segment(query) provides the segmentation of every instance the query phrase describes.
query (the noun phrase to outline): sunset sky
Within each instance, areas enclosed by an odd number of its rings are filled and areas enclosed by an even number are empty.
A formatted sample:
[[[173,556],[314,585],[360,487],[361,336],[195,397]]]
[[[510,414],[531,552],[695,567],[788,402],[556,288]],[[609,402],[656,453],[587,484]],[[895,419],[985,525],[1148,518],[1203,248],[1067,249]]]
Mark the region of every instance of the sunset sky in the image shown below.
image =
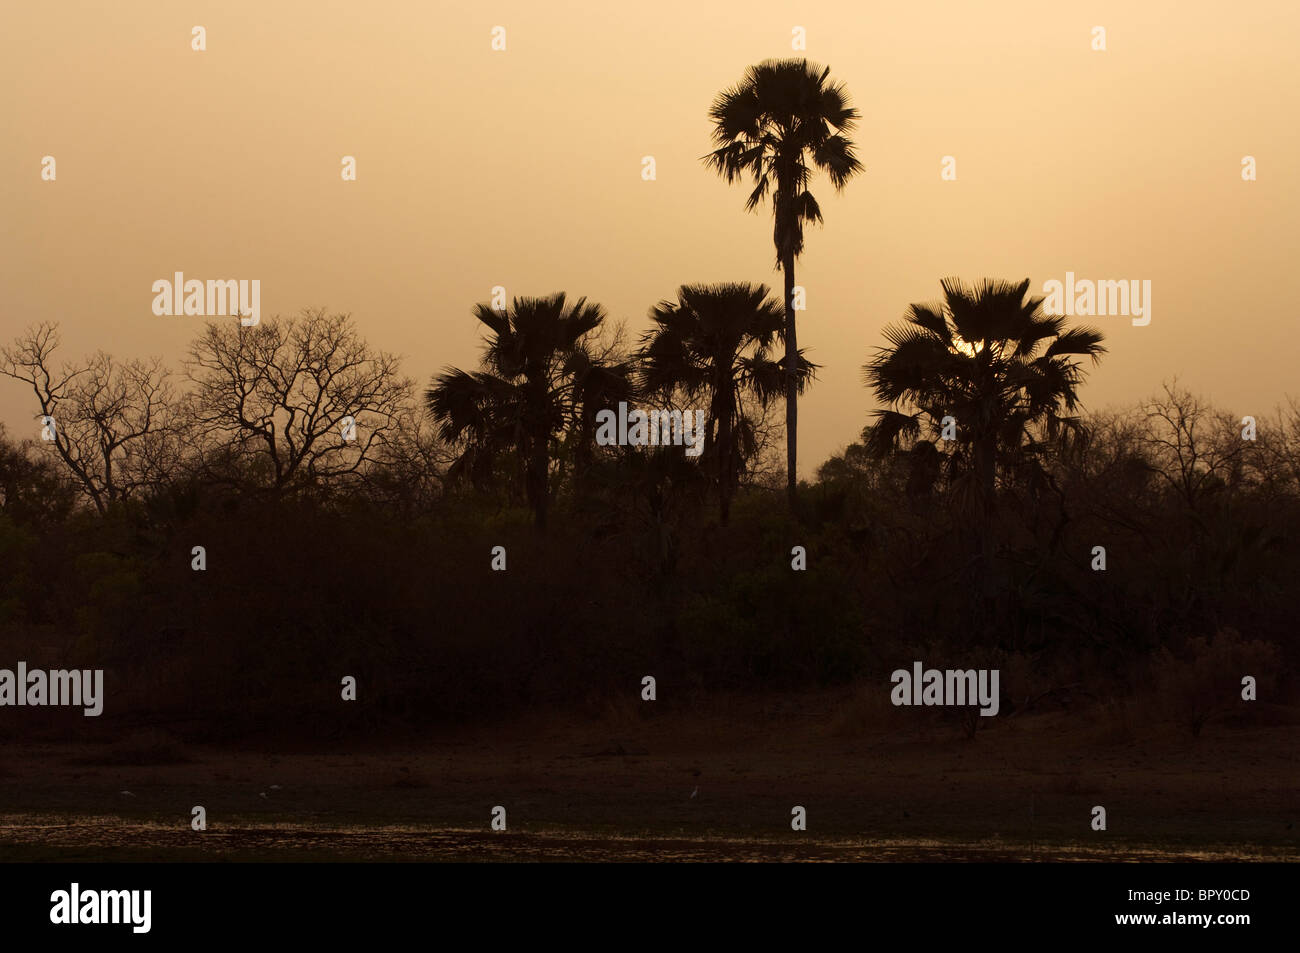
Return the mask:
[[[263,317],[316,305],[353,313],[371,344],[401,354],[420,388],[443,365],[475,366],[481,338],[470,309],[502,284],[510,296],[566,292],[598,301],[639,335],[649,308],[687,282],[758,281],[778,289],[769,207],[745,213],[746,188],[726,185],[699,160],[710,148],[709,104],[762,58],[806,55],[844,82],[862,115],[855,137],[866,171],[837,196],[823,177],[813,186],[827,223],[809,232],[796,280],[808,290],[799,341],[824,369],[800,408],[801,475],[857,437],[873,405],[860,369],[910,302],[936,299],[940,277],[1030,279],[1034,290],[1072,270],[1079,278],[1152,281],[1152,323],[1134,328],[1126,316],[1082,319],[1104,330],[1110,351],[1081,393],[1090,409],[1136,402],[1173,377],[1234,413],[1265,415],[1288,394],[1300,397],[1295,316],[1284,295],[1300,246],[1300,90],[1294,80],[1300,9],[1294,3],[1108,2],[905,3],[497,2],[53,2],[0,11],[0,221],[0,336],[6,343],[34,321],[60,321],[68,359],[103,349],[121,357],[161,354],[176,367],[204,318],[154,316],[152,282],[171,277],[261,279]],[[36,409],[23,385],[0,379],[0,416],[13,438],[37,435]],[[358,181],[341,181],[341,156],[356,156]],[[957,181],[940,180],[942,156],[956,157]],[[207,51],[191,51],[192,26],[206,27]],[[41,181],[42,156],[56,157],[57,181]],[[1242,181],[1244,155],[1256,157],[1259,181]],[[657,181],[641,180],[643,155],[656,157]],[[1092,27],[1105,26],[1107,51],[1092,51]],[[506,27],[507,50],[491,50],[491,29]],[[791,50],[793,27],[806,28],[807,51]]]

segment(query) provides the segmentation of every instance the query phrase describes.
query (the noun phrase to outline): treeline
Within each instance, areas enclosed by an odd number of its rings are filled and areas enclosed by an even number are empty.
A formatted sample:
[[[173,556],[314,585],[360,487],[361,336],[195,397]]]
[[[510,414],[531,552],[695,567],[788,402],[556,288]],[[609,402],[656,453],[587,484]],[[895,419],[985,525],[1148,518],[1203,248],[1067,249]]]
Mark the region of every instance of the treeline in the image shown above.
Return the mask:
[[[1079,399],[1087,364],[1104,354],[1100,333],[1043,313],[1027,283],[945,284],[941,303],[913,306],[863,367],[880,407],[855,444],[822,465],[788,508],[779,454],[786,383],[784,307],[760,285],[689,286],[652,310],[650,330],[633,342],[593,303],[557,295],[474,309],[487,335],[479,367],[443,370],[419,393],[394,356],[371,348],[348,317],[314,311],[245,328],[234,322],[205,325],[182,368],[97,354],[78,364],[57,363],[57,330],[38,326],[2,351],[0,370],[32,388],[39,433],[22,441],[0,434],[0,633],[4,657],[36,666],[106,668],[108,717],[164,721],[197,736],[291,726],[302,732],[409,723],[545,704],[578,705],[635,692],[645,674],[659,678],[665,703],[720,691],[800,688],[877,678],[916,659],[942,667],[1000,666],[1005,712],[1050,704],[1064,692],[1097,700],[1160,688],[1196,732],[1239,694],[1242,675],[1257,678],[1262,699],[1287,698],[1297,649],[1293,580],[1300,565],[1300,404],[1248,419],[1211,408],[1172,382],[1129,411],[1084,415]],[[620,404],[707,412],[703,453],[693,459],[679,446],[606,446],[594,439],[599,414]],[[800,389],[812,386],[816,367],[798,353]],[[358,679],[358,702],[339,700],[344,675]]]

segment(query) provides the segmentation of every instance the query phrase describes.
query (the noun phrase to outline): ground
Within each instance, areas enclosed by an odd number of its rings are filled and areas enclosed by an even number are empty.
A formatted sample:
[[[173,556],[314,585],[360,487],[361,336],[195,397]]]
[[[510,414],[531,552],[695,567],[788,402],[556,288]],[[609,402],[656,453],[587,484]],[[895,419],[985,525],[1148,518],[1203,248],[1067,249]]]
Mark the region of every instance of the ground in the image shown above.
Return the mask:
[[[318,742],[249,740],[238,746],[191,745],[156,729],[103,745],[24,741],[9,728],[0,763],[0,860],[397,860],[670,859],[781,860],[1300,859],[1300,716],[1280,707],[1266,725],[1210,724],[1198,739],[1175,726],[1097,709],[1032,711],[982,720],[972,739],[966,737],[960,720],[934,710],[892,709],[851,690],[759,699],[732,696],[678,707],[639,701],[598,711],[532,713],[472,727],[441,727],[394,737]],[[490,814],[498,804],[506,808],[507,832],[490,831]],[[206,807],[208,831],[191,831],[192,806]],[[793,807],[806,808],[807,832],[791,830]],[[1092,830],[1093,806],[1106,809],[1106,831]]]

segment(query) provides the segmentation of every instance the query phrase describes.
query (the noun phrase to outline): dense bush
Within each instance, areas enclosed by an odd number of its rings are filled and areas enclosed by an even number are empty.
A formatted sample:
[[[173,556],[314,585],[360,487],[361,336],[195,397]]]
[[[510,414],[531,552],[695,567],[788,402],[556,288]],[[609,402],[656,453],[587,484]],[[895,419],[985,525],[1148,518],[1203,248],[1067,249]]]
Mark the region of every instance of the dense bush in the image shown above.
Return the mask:
[[[108,688],[107,716],[227,735],[251,731],[332,732],[348,727],[378,729],[558,705],[584,705],[638,691],[643,675],[657,676],[663,704],[720,691],[786,690],[878,679],[917,660],[938,668],[1000,667],[1004,712],[1071,691],[1100,700],[1153,691],[1196,733],[1250,673],[1271,699],[1292,697],[1299,642],[1293,588],[1300,557],[1300,408],[1259,421],[1257,439],[1244,439],[1238,422],[1174,388],[1131,412],[1078,418],[1069,441],[1045,441],[1018,431],[995,454],[1007,463],[972,496],[959,453],[922,439],[885,446],[872,428],[800,487],[795,513],[784,504],[781,474],[760,451],[780,444],[762,419],[734,501],[719,510],[719,475],[673,448],[599,447],[579,439],[601,392],[535,457],[547,466],[547,529],[538,528],[539,488],[517,478],[522,463],[501,430],[469,480],[454,479],[464,460],[412,405],[400,405],[407,383],[396,378],[372,415],[387,414],[382,444],[299,450],[293,477],[266,478],[272,441],[183,426],[116,458],[109,452],[88,477],[96,418],[85,416],[83,442],[68,448],[0,439],[0,666],[104,667]],[[261,426],[277,435],[275,416],[314,397],[276,394]],[[385,381],[397,365],[347,338]],[[359,682],[356,705],[337,704],[345,674]],[[206,550],[206,570],[190,568],[196,545]],[[506,550],[506,572],[490,568],[497,546]],[[337,439],[333,430],[313,423],[313,440]],[[798,546],[807,569],[792,568]]]

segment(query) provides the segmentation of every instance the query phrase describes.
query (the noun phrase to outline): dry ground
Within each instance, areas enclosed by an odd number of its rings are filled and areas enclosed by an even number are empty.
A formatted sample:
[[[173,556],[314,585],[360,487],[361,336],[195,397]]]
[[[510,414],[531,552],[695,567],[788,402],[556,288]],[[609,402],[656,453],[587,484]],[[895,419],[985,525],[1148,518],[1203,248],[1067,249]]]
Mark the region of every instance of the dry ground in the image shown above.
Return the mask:
[[[773,699],[725,698],[677,708],[638,701],[589,712],[552,712],[467,728],[445,727],[402,738],[342,740],[329,745],[263,741],[236,747],[186,744],[162,732],[146,730],[104,745],[27,742],[10,735],[0,754],[0,859],[851,859],[1300,859],[1300,718],[1280,706],[1250,727],[1212,723],[1199,738],[1141,714],[1106,707],[1021,713],[990,719],[968,740],[958,719],[934,709],[894,709],[873,693],[838,691]],[[508,833],[489,833],[489,814],[496,804],[507,809]],[[206,807],[209,831],[190,831],[191,806]],[[790,830],[791,808],[807,808],[808,833]],[[1106,832],[1089,828],[1094,804],[1107,810]]]

